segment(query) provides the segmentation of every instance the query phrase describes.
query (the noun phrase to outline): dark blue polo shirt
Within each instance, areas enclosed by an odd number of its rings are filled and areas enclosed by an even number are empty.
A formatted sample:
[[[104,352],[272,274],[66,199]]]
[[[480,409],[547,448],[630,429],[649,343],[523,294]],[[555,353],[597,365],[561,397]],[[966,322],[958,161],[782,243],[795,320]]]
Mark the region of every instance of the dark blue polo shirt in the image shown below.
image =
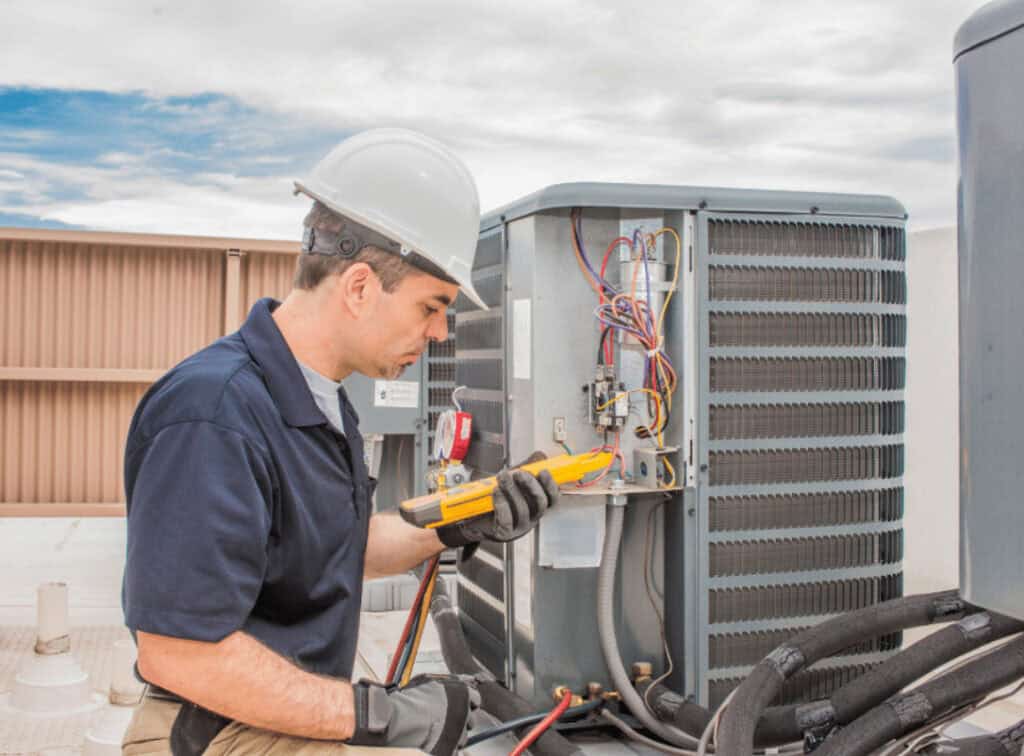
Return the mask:
[[[296,361],[270,314],[278,303],[266,298],[255,304],[240,331],[223,338],[176,366],[146,393],[136,411],[126,440],[125,467],[128,521],[127,558],[122,597],[127,626],[136,631],[214,642],[240,629],[311,672],[347,678],[351,674],[356,647],[372,487],[364,461],[357,416],[341,389],[339,393],[346,434],[335,433],[317,406]]]

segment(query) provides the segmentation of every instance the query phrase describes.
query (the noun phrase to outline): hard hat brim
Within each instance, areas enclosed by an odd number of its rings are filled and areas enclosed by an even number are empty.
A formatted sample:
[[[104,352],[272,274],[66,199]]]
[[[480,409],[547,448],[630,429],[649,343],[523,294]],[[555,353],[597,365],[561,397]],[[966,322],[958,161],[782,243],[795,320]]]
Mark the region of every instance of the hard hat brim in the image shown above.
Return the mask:
[[[392,230],[386,228],[372,219],[351,209],[339,206],[328,198],[326,192],[319,191],[317,187],[309,182],[293,180],[294,187],[293,194],[304,194],[326,206],[333,211],[367,227],[401,244],[404,249],[408,249],[430,260],[436,259],[429,251],[420,249],[410,244],[408,240],[396,237]],[[460,274],[446,271],[458,285],[461,291],[474,305],[483,310],[489,310],[488,306],[476,291],[471,280]]]

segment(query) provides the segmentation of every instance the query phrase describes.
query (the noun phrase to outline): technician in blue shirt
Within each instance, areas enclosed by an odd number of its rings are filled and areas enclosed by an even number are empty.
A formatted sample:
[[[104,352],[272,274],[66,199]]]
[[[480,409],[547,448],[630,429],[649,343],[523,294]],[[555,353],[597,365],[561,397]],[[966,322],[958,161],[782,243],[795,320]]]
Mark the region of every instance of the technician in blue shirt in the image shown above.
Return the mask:
[[[462,740],[476,693],[458,678],[424,681],[398,691],[352,682],[363,578],[402,573],[443,549],[485,539],[512,540],[528,532],[559,495],[549,474],[504,473],[492,516],[434,531],[415,529],[394,515],[372,515],[373,481],[365,468],[358,419],[339,381],[352,372],[393,380],[421,356],[430,341],[447,338],[446,310],[460,291],[483,307],[470,281],[480,213],[475,186],[465,166],[445,146],[411,131],[384,129],[361,133],[337,146],[296,189],[312,198],[293,290],[281,304],[267,298],[256,303],[241,329],[183,361],[146,393],[133,418],[124,453],[129,539],[123,593],[124,616],[138,643],[138,669],[150,687],[125,736],[124,753],[340,753],[341,743],[414,747],[435,754],[452,754]]]

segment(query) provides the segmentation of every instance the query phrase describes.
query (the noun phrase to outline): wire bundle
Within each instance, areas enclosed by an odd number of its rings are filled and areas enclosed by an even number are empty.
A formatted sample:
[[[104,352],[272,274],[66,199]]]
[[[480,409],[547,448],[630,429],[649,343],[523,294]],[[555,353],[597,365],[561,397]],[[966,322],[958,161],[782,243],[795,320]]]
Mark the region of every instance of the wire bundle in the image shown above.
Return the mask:
[[[434,557],[428,562],[397,647],[389,668],[385,683],[390,684],[397,683],[401,685],[407,684],[411,676],[425,626],[438,574],[440,559],[439,555]]]
[[[637,230],[632,237],[619,236],[606,247],[599,273],[595,270],[588,257],[583,240],[582,211],[577,207],[570,214],[573,246],[578,266],[600,300],[594,314],[601,327],[597,364],[614,364],[615,346],[613,336],[617,333],[632,336],[645,350],[643,387],[624,392],[628,394],[642,393],[646,396],[651,424],[637,427],[635,433],[640,438],[653,438],[661,449],[664,445],[663,434],[669,422],[673,395],[679,379],[664,346],[664,323],[668,307],[677,289],[682,255],[682,243],[677,231],[666,226],[653,233],[644,234]],[[674,238],[676,248],[672,279],[663,303],[656,317],[651,305],[651,280],[648,259],[649,251],[663,234]],[[632,275],[628,291],[624,281],[621,290],[609,282],[605,276],[611,255],[621,247],[629,248],[633,260]],[[638,297],[637,284],[642,266],[646,284],[642,294]],[[668,488],[675,484],[675,472],[666,459],[662,461],[671,479]],[[609,399],[596,409],[605,409],[624,395],[620,394]],[[601,450],[618,452],[618,438],[615,447]]]

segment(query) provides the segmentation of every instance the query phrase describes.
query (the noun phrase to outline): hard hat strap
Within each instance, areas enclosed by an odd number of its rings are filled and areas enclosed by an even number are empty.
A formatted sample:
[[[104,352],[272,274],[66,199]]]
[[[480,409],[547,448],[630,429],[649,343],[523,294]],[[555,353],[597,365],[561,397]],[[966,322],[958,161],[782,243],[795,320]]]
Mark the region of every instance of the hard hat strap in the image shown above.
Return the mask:
[[[306,226],[303,234],[302,253],[341,257],[348,259],[353,257],[365,247],[372,246],[397,255],[401,250],[400,244],[371,229],[344,218],[342,230],[337,232]]]
[[[343,217],[343,228],[339,233],[306,226],[304,230],[301,248],[303,254],[311,254],[351,259],[367,246],[372,246],[386,252],[399,255],[405,262],[423,272],[449,283],[458,284],[443,269],[424,256],[403,247],[398,243],[377,232]]]

